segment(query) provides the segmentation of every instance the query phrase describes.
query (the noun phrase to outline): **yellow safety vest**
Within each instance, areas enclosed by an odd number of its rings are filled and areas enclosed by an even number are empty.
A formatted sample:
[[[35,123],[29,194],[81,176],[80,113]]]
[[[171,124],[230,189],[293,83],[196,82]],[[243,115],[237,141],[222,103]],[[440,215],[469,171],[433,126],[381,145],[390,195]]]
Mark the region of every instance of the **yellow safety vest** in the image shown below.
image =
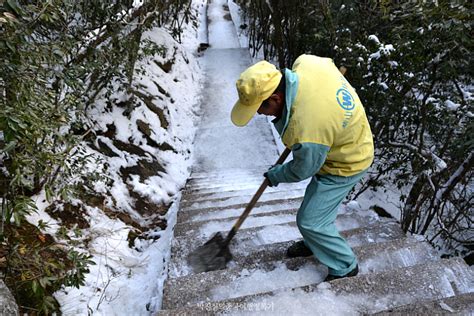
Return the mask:
[[[371,165],[374,155],[373,139],[369,124],[362,104],[354,89],[339,71],[330,58],[324,58],[311,55],[301,55],[294,63],[293,70],[298,76],[299,81],[297,94],[291,108],[288,126],[283,135],[282,139],[285,145],[290,148],[295,144],[307,142],[321,144],[330,147],[327,158],[319,173],[343,176],[351,176],[365,170]]]

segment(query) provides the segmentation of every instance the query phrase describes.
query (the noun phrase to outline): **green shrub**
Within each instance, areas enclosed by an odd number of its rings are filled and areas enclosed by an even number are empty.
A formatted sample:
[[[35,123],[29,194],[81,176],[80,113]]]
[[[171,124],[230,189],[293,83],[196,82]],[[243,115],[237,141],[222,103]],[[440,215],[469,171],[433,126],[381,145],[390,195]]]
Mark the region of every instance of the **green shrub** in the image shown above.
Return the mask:
[[[0,194],[2,201],[0,225],[0,262],[6,261],[0,267],[1,274],[26,312],[49,314],[58,308],[51,294],[61,286],[81,286],[92,262],[87,254],[78,253],[69,245],[59,247],[53,240],[45,242],[40,231],[24,219],[37,209],[33,198],[43,192],[48,202],[76,197],[91,190],[94,181],[103,177],[100,167],[90,171],[89,165],[105,166],[98,158],[88,153],[85,146],[95,138],[92,121],[86,114],[100,94],[106,97],[117,91],[128,92],[135,72],[135,62],[145,54],[152,54],[165,49],[149,43],[139,50],[142,33],[156,25],[169,25],[175,36],[179,38],[183,23],[190,15],[190,2],[178,0],[160,1],[146,1],[139,7],[135,8],[132,1],[41,1],[9,0],[0,2],[0,115]]]

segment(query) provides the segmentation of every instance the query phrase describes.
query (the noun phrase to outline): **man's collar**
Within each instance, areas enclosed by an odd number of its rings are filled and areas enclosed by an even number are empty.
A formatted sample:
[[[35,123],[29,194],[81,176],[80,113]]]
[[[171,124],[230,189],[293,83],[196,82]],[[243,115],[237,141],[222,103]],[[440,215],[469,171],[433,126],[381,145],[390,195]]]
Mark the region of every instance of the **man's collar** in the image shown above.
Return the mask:
[[[283,108],[281,118],[275,118],[272,122],[280,135],[281,136],[283,135],[288,125],[289,120],[292,106],[298,89],[298,78],[297,74],[289,69],[285,69],[285,81],[286,85],[285,94],[285,103]]]

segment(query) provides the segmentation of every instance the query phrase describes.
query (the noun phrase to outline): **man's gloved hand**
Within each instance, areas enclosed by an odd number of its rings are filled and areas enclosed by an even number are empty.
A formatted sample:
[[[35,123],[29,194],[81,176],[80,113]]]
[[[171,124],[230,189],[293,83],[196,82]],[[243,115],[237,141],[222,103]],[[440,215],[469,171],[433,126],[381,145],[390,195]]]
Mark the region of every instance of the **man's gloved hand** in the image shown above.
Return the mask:
[[[262,175],[268,180],[268,186],[272,187],[274,186],[271,181],[269,177],[268,176],[268,172],[266,172]]]
[[[272,182],[271,182],[269,177],[268,176],[268,172],[266,172],[262,175],[267,179],[268,183],[268,186],[271,187],[273,186]]]
[[[264,173],[264,176],[268,181],[270,187],[275,187],[279,184],[271,181],[272,177],[268,174],[272,172],[272,169],[280,165],[274,165],[270,167],[267,172]]]

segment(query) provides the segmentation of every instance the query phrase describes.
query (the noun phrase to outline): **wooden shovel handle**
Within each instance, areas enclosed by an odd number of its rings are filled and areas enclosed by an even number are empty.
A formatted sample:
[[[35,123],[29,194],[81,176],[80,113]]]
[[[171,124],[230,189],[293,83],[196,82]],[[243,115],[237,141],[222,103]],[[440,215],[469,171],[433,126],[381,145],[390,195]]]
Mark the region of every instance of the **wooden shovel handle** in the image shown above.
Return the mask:
[[[268,178],[265,178],[259,188],[250,201],[241,215],[228,234],[225,240],[224,245],[228,245],[250,212],[269,184]],[[285,161],[289,154],[290,154],[291,150],[286,147],[284,151],[281,155],[275,164],[276,165],[281,164]]]

